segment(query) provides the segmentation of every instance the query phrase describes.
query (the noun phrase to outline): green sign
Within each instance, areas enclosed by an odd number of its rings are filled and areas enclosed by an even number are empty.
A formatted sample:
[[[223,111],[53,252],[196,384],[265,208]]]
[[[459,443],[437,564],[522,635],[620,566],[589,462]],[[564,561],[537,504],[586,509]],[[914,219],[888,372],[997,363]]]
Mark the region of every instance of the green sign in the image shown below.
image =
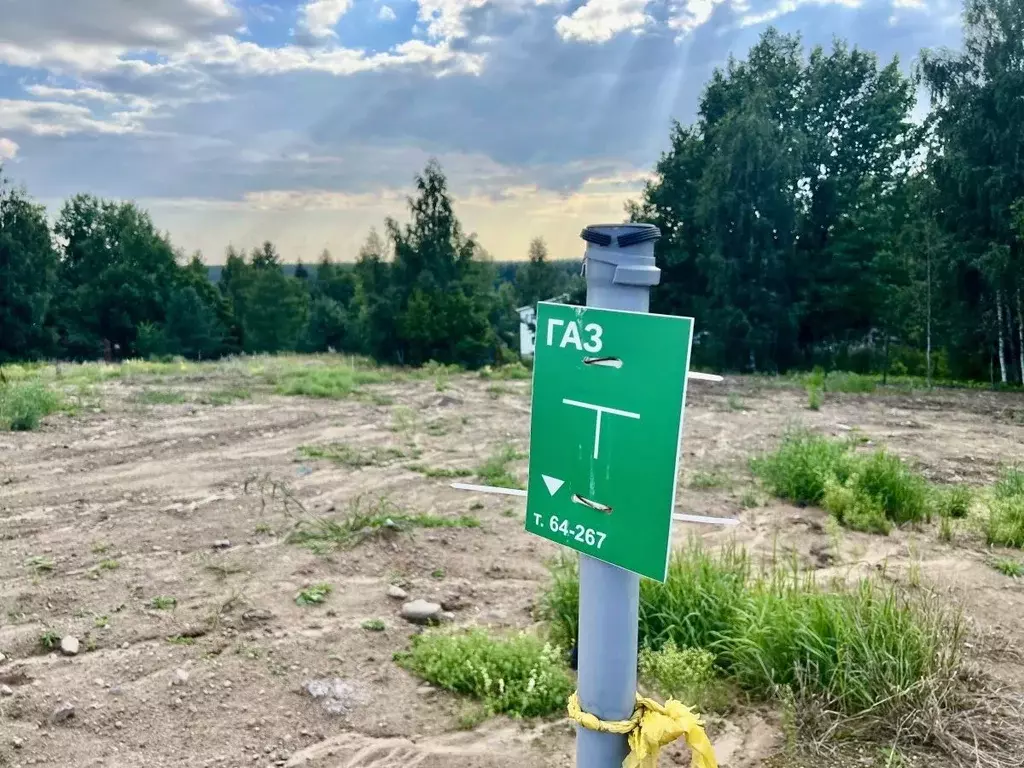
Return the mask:
[[[688,318],[543,303],[538,308],[533,384],[526,530],[617,566],[660,581],[666,579],[693,322]]]

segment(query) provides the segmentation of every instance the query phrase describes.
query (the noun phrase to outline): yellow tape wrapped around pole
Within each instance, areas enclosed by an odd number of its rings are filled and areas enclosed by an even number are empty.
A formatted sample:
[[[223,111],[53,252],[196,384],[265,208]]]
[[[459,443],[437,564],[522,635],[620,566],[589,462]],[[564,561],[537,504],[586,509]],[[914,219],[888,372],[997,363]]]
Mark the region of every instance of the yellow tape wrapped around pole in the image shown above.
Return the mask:
[[[659,750],[682,736],[692,750],[691,768],[718,768],[713,748],[705,732],[701,718],[688,707],[677,700],[670,699],[663,705],[652,699],[637,695],[635,710],[629,720],[615,721],[603,721],[592,714],[582,711],[577,693],[573,693],[568,702],[568,714],[571,719],[586,729],[600,732],[627,735],[630,751],[621,768],[656,768]]]

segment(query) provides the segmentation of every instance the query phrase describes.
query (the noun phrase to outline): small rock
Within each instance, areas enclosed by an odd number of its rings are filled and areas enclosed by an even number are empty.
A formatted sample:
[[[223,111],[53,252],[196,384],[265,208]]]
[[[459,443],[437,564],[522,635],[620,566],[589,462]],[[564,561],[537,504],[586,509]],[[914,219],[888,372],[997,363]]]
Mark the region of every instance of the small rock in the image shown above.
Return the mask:
[[[123,727],[123,723],[119,720],[114,722],[114,727],[117,729],[122,729]]]
[[[449,611],[443,611],[438,616],[439,620],[446,622],[451,622],[455,621],[455,614]]]
[[[0,697],[10,697],[14,695],[14,691],[13,688],[7,685],[0,685]]]
[[[6,662],[6,656],[2,653],[0,653],[0,663],[3,663],[5,660]]]
[[[189,675],[187,671],[179,668],[174,673],[172,677],[171,684],[175,686],[185,685],[189,680]]]
[[[12,746],[16,749],[21,749],[24,745],[24,739],[17,737],[12,738]]]
[[[218,540],[213,542],[212,547],[214,549],[228,549],[232,546],[230,541],[226,539]]]
[[[319,701],[325,710],[333,714],[346,714],[357,705],[362,704],[365,698],[361,690],[350,682],[339,678],[328,678],[326,679],[308,680],[303,684],[303,688],[309,696]]]
[[[449,612],[462,610],[467,607],[467,603],[461,595],[452,593],[441,600],[441,606],[443,610]]]
[[[416,690],[416,693],[420,695],[427,695],[433,692],[434,688],[430,685],[420,685]]]
[[[67,656],[74,656],[78,654],[80,649],[80,643],[78,638],[69,635],[62,638],[61,643],[61,652]]]
[[[419,599],[403,604],[401,611],[401,617],[412,623],[421,624],[428,624],[437,622],[440,614],[442,610],[441,605],[421,599]]]
[[[74,717],[76,711],[74,706],[69,703],[63,703],[54,710],[50,717],[50,722],[54,724],[64,723]]]
[[[408,593],[400,587],[392,584],[386,589],[386,595],[390,598],[398,600],[406,600],[408,597]]]

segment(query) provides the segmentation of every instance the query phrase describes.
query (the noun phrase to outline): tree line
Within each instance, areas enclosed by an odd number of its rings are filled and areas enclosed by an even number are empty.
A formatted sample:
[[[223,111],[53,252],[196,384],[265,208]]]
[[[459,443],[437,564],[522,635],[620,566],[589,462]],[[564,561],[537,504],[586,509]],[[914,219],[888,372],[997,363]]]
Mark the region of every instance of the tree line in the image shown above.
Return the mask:
[[[656,248],[664,280],[653,301],[657,311],[691,314],[699,320],[694,356],[706,365],[733,370],[773,371],[816,366],[858,371],[889,371],[1020,383],[1024,377],[1024,258],[1024,5],[1017,0],[966,0],[963,50],[924,50],[910,75],[895,60],[881,64],[873,54],[836,41],[829,51],[818,46],[805,58],[798,38],[768,30],[743,61],[730,61],[705,87],[694,123],[673,126],[671,140],[641,198],[628,208],[633,219],[658,224],[664,236]],[[931,107],[924,122],[912,120],[918,86],[927,89]]]
[[[721,370],[772,372],[814,367],[1015,382],[1024,380],[1024,10],[1019,0],[965,0],[961,50],[923,51],[911,72],[841,41],[805,52],[800,39],[769,28],[743,60],[731,60],[707,82],[691,125],[673,124],[669,145],[639,199],[626,205],[629,220],[656,223],[663,234],[655,249],[663,280],[654,292],[652,310],[696,317],[695,364]],[[571,301],[583,302],[583,283],[549,261],[542,240],[532,243],[528,260],[508,280],[458,220],[442,169],[432,161],[417,178],[406,224],[387,219],[383,236],[372,231],[354,265],[321,262],[285,275],[281,257],[269,241],[248,255],[230,249],[215,285],[198,255],[186,261],[137,206],[80,195],[66,202],[52,227],[25,191],[0,182],[0,359],[181,354],[199,359],[237,352],[347,350],[406,365],[435,360],[473,366],[507,360],[517,348],[517,307],[569,291]],[[930,95],[924,121],[912,118],[920,86]]]
[[[516,269],[512,280],[500,279],[498,268],[473,238],[462,233],[441,167],[432,161],[416,179],[416,194],[408,200],[410,221],[404,224],[388,219],[384,238],[372,229],[354,264],[336,264],[326,251],[311,269],[300,263],[287,275],[278,249],[269,241],[247,254],[230,247],[215,284],[198,252],[188,260],[135,204],[79,195],[66,201],[51,228],[44,210],[23,191],[0,178],[0,362],[41,358],[86,359],[179,355],[197,360],[236,353],[346,351],[371,355],[380,361],[416,365],[432,360],[471,366],[508,361],[518,355],[519,308],[569,289],[573,282],[565,268],[550,262],[543,239],[532,241],[527,261]]]

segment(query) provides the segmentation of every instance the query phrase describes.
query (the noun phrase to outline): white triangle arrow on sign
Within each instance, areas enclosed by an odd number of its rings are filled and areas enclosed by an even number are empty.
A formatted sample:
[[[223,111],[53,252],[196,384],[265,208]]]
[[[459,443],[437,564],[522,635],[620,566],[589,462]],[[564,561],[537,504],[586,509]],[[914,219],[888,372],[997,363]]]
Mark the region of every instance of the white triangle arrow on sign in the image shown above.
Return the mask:
[[[565,481],[546,475],[542,474],[542,478],[551,496],[554,496],[563,485]]]

